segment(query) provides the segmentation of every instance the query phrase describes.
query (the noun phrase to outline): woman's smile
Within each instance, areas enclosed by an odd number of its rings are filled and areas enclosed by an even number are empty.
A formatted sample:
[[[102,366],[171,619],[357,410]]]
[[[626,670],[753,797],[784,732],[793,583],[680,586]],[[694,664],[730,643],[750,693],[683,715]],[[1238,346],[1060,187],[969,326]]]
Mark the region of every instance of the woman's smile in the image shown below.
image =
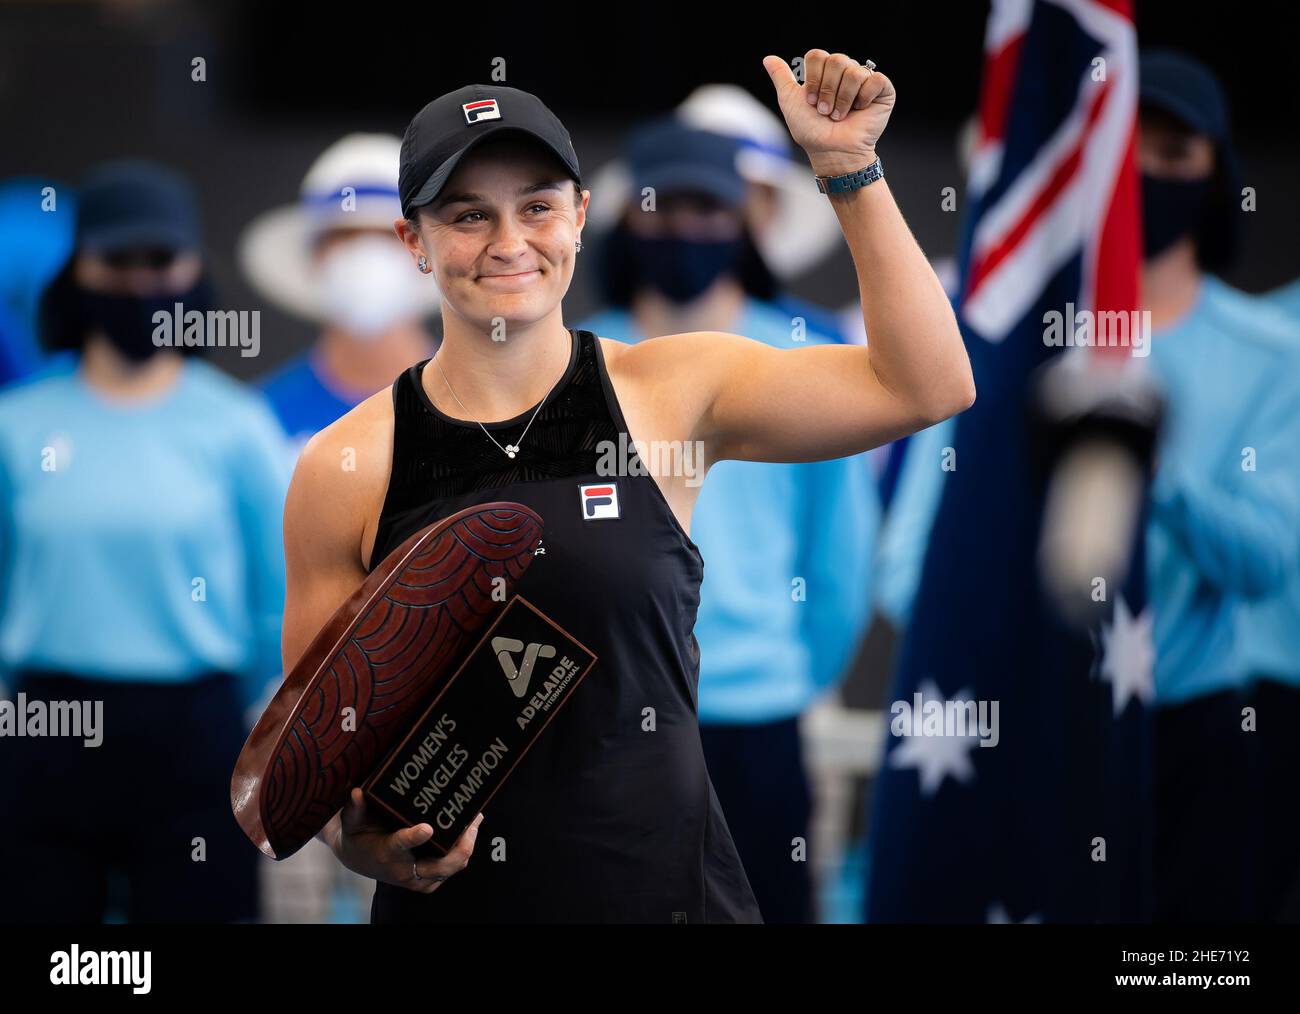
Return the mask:
[[[534,269],[528,271],[503,274],[487,274],[481,275],[479,280],[494,287],[522,285],[530,284],[541,278],[541,270]]]

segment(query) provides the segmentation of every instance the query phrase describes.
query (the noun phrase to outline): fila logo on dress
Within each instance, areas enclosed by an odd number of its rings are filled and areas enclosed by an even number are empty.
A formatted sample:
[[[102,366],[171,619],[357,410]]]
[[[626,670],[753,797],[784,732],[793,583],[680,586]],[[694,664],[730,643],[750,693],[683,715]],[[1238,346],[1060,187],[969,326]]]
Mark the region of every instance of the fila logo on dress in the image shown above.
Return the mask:
[[[500,120],[501,116],[496,99],[483,99],[461,105],[468,125],[486,120]]]
[[[604,483],[579,485],[581,507],[583,520],[615,519],[620,518],[617,485],[613,481]]]

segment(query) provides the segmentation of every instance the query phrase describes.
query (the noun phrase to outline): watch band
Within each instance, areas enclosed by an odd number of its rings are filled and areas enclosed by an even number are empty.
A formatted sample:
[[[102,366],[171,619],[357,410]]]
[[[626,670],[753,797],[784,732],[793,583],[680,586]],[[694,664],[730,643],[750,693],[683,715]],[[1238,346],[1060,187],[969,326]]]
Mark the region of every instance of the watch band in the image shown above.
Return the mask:
[[[856,171],[836,176],[815,176],[818,190],[822,194],[843,193],[862,188],[883,177],[883,168],[881,160],[878,156],[870,165]]]

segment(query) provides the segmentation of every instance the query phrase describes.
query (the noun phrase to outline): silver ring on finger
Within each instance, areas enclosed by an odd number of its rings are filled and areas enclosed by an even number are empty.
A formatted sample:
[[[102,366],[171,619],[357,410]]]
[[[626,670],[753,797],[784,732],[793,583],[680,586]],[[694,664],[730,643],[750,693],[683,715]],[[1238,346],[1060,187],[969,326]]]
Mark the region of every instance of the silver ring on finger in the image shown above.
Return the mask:
[[[419,880],[423,879],[418,872],[418,865],[413,858],[413,872],[415,880]]]
[[[864,64],[864,65],[868,70],[870,72],[875,70],[877,65],[873,60],[867,59]]]

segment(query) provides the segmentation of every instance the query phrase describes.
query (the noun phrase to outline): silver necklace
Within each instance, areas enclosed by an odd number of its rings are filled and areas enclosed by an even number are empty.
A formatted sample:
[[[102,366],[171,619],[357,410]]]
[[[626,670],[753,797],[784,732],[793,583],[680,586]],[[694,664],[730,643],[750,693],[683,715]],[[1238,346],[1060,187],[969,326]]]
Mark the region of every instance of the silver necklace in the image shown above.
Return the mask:
[[[438,368],[449,390],[464,413],[480,426],[484,433],[509,458],[513,459],[519,450],[522,442],[538,413],[567,371],[567,366],[534,411],[519,438],[519,444],[508,444],[503,447],[492,435],[481,422],[474,418],[458,397],[438,359],[438,355],[434,354],[433,361]]]

